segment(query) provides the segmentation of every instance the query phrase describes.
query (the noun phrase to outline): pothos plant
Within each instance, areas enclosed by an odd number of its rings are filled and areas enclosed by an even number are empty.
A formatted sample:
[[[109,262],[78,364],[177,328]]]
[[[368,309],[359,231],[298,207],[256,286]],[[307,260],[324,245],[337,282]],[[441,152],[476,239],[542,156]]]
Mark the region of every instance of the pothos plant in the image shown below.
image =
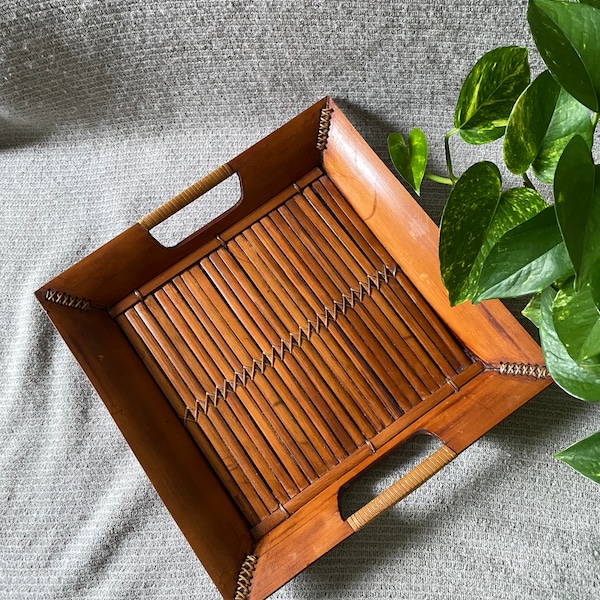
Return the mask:
[[[591,402],[600,401],[600,165],[595,163],[592,151],[594,135],[600,112],[600,0],[563,1],[553,0],[529,0],[527,17],[533,40],[547,68],[531,80],[527,48],[513,46],[497,48],[483,55],[467,76],[460,91],[454,115],[454,126],[444,137],[448,174],[441,176],[427,171],[428,144],[421,129],[413,129],[406,140],[398,133],[389,134],[388,149],[396,169],[418,195],[423,177],[453,186],[441,219],[439,245],[440,271],[452,305],[469,300],[474,304],[487,299],[532,296],[523,312],[539,329],[541,345],[548,370],[557,384],[574,397]],[[458,177],[453,172],[449,139],[457,134],[468,144],[482,145],[503,138],[503,159],[508,171],[520,178],[517,186],[504,188],[499,166],[490,161],[476,162]],[[600,431],[555,455],[600,484]],[[533,180],[552,185],[553,197],[545,201],[536,188]]]

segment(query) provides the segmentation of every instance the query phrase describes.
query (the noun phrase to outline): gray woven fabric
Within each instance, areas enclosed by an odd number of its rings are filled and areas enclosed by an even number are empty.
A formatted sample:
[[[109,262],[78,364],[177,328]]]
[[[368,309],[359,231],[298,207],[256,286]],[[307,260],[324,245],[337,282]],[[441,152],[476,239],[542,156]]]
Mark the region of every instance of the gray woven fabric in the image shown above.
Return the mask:
[[[241,0],[117,2],[2,0],[0,12],[0,598],[8,600],[74,598],[109,599],[216,598],[220,597],[168,514],[102,404],[32,295],[35,289],[120,232],[145,213],[266,134],[326,94],[331,94],[375,150],[384,158],[386,133],[420,125],[435,142],[431,160],[440,168],[443,158],[441,135],[449,128],[461,79],[482,52],[502,44],[531,45],[524,19],[526,3],[479,0],[370,2],[306,0],[294,3]],[[273,596],[279,600],[354,599],[590,599],[600,597],[599,488],[552,459],[552,452],[600,428],[598,409],[570,399],[553,387],[518,411],[400,505],[316,563]],[[380,467],[347,493],[344,503],[356,507],[403,472],[403,457]],[[231,188],[220,187],[195,207],[197,224],[212,218],[232,201]],[[434,219],[438,219],[447,190],[427,183],[422,202]],[[456,171],[483,151],[456,143]],[[413,444],[411,453],[423,454],[428,448]]]

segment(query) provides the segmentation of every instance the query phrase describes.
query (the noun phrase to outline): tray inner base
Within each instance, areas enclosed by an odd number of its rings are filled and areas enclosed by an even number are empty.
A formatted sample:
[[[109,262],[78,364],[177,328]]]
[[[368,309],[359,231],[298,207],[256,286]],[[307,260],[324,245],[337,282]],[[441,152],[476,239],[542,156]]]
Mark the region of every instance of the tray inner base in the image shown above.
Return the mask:
[[[321,173],[313,182],[297,190],[236,234],[219,240],[221,245],[162,283],[115,318],[251,526],[279,521],[311,497],[311,486],[330,472],[351,463],[356,451],[370,445],[372,439],[420,404],[474,363],[327,176]]]

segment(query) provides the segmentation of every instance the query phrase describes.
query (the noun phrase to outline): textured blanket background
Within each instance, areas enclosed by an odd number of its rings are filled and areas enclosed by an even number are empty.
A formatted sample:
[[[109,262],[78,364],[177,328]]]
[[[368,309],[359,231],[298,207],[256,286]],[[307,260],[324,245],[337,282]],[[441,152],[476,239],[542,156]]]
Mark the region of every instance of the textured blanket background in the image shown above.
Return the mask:
[[[482,52],[509,43],[532,46],[525,22],[526,1],[457,0],[339,1],[134,1],[0,0],[0,596],[3,600],[48,599],[217,599],[217,592],[156,495],[104,407],[34,299],[32,291],[130,225],[148,211],[280,125],[324,95],[331,94],[375,150],[385,159],[387,132],[421,126],[433,141],[432,163],[442,169],[442,134],[449,128],[461,79]],[[599,408],[575,402],[553,387],[518,411],[395,509],[327,555],[273,596],[278,600],[357,599],[590,599],[600,597],[600,489],[553,459],[551,453],[600,428]],[[406,469],[402,453],[349,491],[344,504],[356,507]],[[235,201],[235,190],[223,185],[200,202],[183,225],[195,228]],[[437,221],[447,190],[427,183],[421,202]],[[498,151],[472,148],[456,142],[456,170]],[[408,454],[423,456],[430,447],[413,443]],[[172,227],[165,239],[177,239],[180,234]]]

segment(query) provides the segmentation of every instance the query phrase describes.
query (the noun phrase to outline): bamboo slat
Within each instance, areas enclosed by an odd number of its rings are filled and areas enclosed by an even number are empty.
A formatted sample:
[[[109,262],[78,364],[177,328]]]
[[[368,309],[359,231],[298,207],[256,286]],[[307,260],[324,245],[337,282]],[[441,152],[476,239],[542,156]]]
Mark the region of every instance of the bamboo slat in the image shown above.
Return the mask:
[[[305,320],[311,323],[320,322],[319,317],[325,313],[313,296],[310,287],[293,267],[284,254],[280,252],[276,244],[267,241],[267,246],[263,245],[261,241],[254,231],[247,231],[246,238],[262,257],[265,270],[269,271],[271,276],[276,278],[282,290],[289,294],[288,301],[290,306],[295,306],[302,311]],[[361,343],[358,337],[351,331],[347,332],[339,327],[335,319],[331,318],[327,329],[342,348],[343,353],[352,358],[356,366],[367,379],[371,387],[379,392],[380,400],[388,414],[393,418],[401,412],[393,395],[381,380],[381,375],[374,370],[371,363],[363,354],[369,350],[361,351]],[[306,295],[297,292],[298,285],[304,287]],[[288,290],[295,290],[292,296]],[[327,320],[327,314],[323,320]]]
[[[365,428],[366,423],[361,414],[355,413],[351,415],[347,415],[347,407],[351,401],[346,391],[332,374],[327,363],[323,359],[320,354],[314,352],[311,344],[305,344],[303,347],[310,363],[307,368],[311,371],[317,370],[330,388],[332,393],[324,397],[329,398],[331,406],[325,409],[330,424],[337,424],[339,418],[342,428],[338,429],[337,436],[341,441],[348,453],[361,444],[364,439],[359,427]],[[247,278],[242,270],[229,260],[229,268],[226,267],[224,256],[216,255],[211,260],[223,275],[225,268],[231,277],[224,276],[228,281],[235,298],[247,309],[256,323],[268,337],[274,352],[281,343],[282,337],[277,331],[281,323],[264,298],[260,296],[256,288]],[[354,445],[349,444],[348,435],[352,438]],[[356,418],[358,424],[352,420],[352,415]]]
[[[169,389],[168,397],[236,502],[256,531],[264,532],[285,518],[282,506],[297,510],[303,499],[314,496],[307,489],[329,473],[355,463],[349,458],[374,440],[428,398],[436,397],[446,383],[470,365],[472,361],[328,178],[316,173],[266,212],[258,212],[256,220],[246,219],[245,227],[232,230],[231,236],[132,305],[119,320],[160,385]]]
[[[266,266],[251,245],[241,240],[228,244],[228,251],[239,266],[244,265],[245,272],[265,301],[265,310],[272,314],[272,322],[277,323],[277,328],[281,333],[282,344],[291,348],[293,341],[301,337],[300,332],[309,330],[309,319],[292,301],[284,302],[288,296],[285,288],[278,279],[269,274]],[[356,370],[349,356],[344,353],[336,340],[327,329],[321,328],[318,336],[313,336],[310,340],[325,362],[345,385],[355,391],[354,398],[365,417],[375,430],[379,430],[381,426],[389,421],[390,415],[377,403],[366,401],[372,394],[372,386],[365,378],[360,370]],[[348,373],[353,373],[353,378],[348,377]],[[268,297],[270,304],[266,303]]]

